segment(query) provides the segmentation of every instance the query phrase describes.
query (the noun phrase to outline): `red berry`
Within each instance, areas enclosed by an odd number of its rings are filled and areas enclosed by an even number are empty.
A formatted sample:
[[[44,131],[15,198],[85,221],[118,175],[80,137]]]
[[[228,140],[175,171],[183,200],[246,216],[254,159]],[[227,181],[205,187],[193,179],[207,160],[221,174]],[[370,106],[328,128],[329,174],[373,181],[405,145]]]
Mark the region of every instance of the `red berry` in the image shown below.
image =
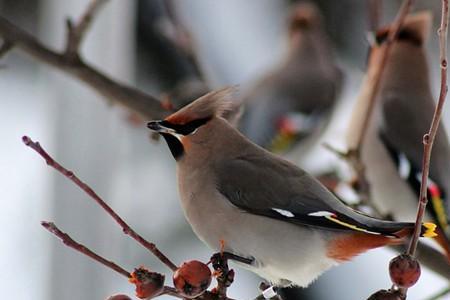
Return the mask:
[[[152,272],[142,267],[136,269],[131,275],[129,282],[135,284],[136,288],[136,297],[143,299],[150,299],[156,296],[160,295],[163,290],[164,286],[164,279],[165,279],[164,275],[154,272]]]
[[[212,275],[210,270],[208,266],[200,261],[193,260],[184,263],[174,272],[173,279],[174,285],[178,292],[187,298],[191,299],[196,297],[200,295],[207,290],[210,284],[212,279]]]
[[[389,268],[390,276],[393,283],[400,287],[404,288],[408,288],[414,285],[418,280],[421,274],[421,270],[419,262],[414,258],[407,254],[403,254],[394,258],[390,261]]]

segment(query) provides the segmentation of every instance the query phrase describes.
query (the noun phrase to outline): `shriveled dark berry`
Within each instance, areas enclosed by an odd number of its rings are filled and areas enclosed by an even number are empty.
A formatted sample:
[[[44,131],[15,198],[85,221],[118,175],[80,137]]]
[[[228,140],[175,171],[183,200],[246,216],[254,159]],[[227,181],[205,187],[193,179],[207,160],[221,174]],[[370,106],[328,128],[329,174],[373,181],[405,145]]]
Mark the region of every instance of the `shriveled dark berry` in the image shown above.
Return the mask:
[[[150,299],[159,295],[160,295],[164,287],[164,282],[165,278],[164,275],[154,272],[152,272],[142,267],[136,269],[131,275],[131,278],[128,280],[132,283],[136,285],[136,297],[143,299]]]

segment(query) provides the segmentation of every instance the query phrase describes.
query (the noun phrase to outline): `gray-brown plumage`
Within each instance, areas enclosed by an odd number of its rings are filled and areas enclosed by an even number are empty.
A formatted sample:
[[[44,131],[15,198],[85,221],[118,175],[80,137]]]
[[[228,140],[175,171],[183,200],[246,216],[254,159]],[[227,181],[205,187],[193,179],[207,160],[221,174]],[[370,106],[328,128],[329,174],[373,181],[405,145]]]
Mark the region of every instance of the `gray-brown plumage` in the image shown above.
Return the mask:
[[[401,242],[403,238],[411,233],[414,223],[403,223],[378,220],[361,214],[344,205],[316,180],[303,170],[254,144],[241,134],[223,118],[226,112],[233,109],[234,102],[230,99],[230,89],[225,89],[207,94],[163,120],[150,122],[148,127],[162,135],[166,140],[172,153],[177,161],[177,174],[182,206],[188,221],[200,239],[217,251],[221,249],[222,240],[225,244],[225,250],[244,257],[253,258],[253,263],[247,268],[278,285],[291,284],[305,286],[327,269],[360,253],[373,248]]]
[[[363,141],[362,156],[371,188],[373,200],[382,211],[392,215],[399,220],[414,220],[417,209],[419,194],[423,150],[422,141],[423,135],[429,130],[435,107],[430,85],[428,65],[425,50],[425,45],[431,24],[431,13],[424,12],[419,14],[408,16],[393,45],[384,71],[374,113]],[[428,206],[429,218],[434,218],[442,233],[437,240],[446,249],[447,255],[450,259],[450,229],[448,225],[450,212],[449,198],[450,194],[450,147],[447,135],[442,125],[438,130],[432,153],[430,172],[431,181],[429,191],[430,202]],[[371,49],[369,68],[378,63],[377,57],[380,51],[380,46],[387,37],[388,28],[379,31],[377,37],[378,44]],[[358,127],[358,121],[365,117],[361,112],[366,103],[359,103],[359,109],[354,112],[352,129]],[[349,132],[349,139],[353,135],[353,131]]]
[[[316,6],[310,3],[301,3],[293,6],[289,22],[289,52],[280,66],[258,81],[242,99],[245,109],[240,126],[241,131],[251,140],[264,148],[276,151],[286,151],[309,136],[318,136],[323,126],[329,118],[337,98],[342,79],[342,74],[335,63],[331,45],[324,30],[322,17]]]

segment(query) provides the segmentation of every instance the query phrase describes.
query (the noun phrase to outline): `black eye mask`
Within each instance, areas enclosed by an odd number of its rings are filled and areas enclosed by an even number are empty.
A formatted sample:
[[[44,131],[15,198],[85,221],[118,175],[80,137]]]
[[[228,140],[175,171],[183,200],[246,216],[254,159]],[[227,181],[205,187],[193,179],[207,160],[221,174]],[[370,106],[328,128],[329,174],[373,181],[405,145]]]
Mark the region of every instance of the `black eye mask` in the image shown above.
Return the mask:
[[[172,129],[178,134],[185,135],[189,135],[201,126],[207,123],[211,118],[212,117],[207,117],[209,118],[197,119],[189,122],[185,124],[179,125],[181,124],[174,124],[168,121],[164,120],[160,122],[160,125],[164,126],[164,127]]]
[[[166,133],[161,133],[161,134],[165,140],[171,152],[171,153],[175,159],[176,160],[178,160],[183,156],[184,152],[184,148],[181,142],[174,136],[170,134]]]
[[[408,41],[412,43],[413,45],[420,46],[422,45],[422,42],[419,36],[416,35],[418,34],[409,30],[402,30],[398,33],[397,40],[402,41]],[[383,43],[387,40],[389,34],[389,30],[384,30],[376,35],[376,40],[377,44],[381,45]]]

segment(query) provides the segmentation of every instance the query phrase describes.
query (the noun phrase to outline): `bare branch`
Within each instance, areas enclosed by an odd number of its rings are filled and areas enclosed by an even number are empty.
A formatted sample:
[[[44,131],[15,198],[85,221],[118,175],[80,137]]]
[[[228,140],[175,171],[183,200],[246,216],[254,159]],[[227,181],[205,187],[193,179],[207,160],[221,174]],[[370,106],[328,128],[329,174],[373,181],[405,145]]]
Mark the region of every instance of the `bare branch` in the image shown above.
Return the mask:
[[[440,48],[440,62],[441,78],[439,99],[436,107],[430,127],[429,132],[424,135],[423,140],[423,148],[424,146],[422,165],[422,174],[420,192],[418,209],[417,214],[415,230],[408,249],[407,253],[414,256],[415,254],[420,233],[426,206],[428,201],[427,196],[428,179],[431,155],[433,144],[439,125],[443,108],[446,98],[448,89],[447,82],[447,68],[448,64],[447,59],[447,41],[448,27],[449,11],[448,0],[442,0],[441,24],[438,31]]]
[[[42,44],[36,38],[0,16],[0,37],[12,43],[17,47],[39,61],[45,63],[62,71],[82,81],[103,96],[136,112],[145,119],[162,118],[168,113],[157,99],[137,89],[115,81],[106,75],[84,62],[82,58],[70,59],[63,53],[55,52]]]
[[[77,242],[71,238],[68,234],[61,231],[54,223],[50,222],[42,221],[41,224],[43,227],[56,236],[67,246],[85,255],[109,268],[118,273],[128,278],[128,279],[132,278],[132,274],[115,263],[106,259],[103,257],[97,254],[85,246]],[[163,295],[169,295],[178,298],[183,299],[183,297],[174,287],[164,286],[162,290],[159,294],[154,295],[152,298],[156,296]],[[205,300],[211,300],[215,299],[216,294],[206,291],[202,296],[197,299]],[[223,298],[223,300],[231,300],[233,299],[227,298]]]
[[[66,55],[73,57],[78,56],[78,52],[83,38],[84,38],[86,32],[90,26],[93,20],[103,4],[104,4],[109,0],[91,0],[86,10],[77,23],[74,25],[70,19],[67,20],[67,36]]]
[[[68,170],[57,162],[42,148],[38,142],[33,142],[29,137],[25,136],[22,138],[25,145],[36,151],[46,162],[51,167],[55,169],[73,182],[84,191],[102,207],[122,228],[124,233],[130,236],[154,254],[154,255],[174,272],[179,268],[168,259],[154,244],[147,241],[138,234],[113,210],[86,184],[79,179],[72,171]],[[234,300],[226,296],[226,289],[232,283],[234,276],[233,270],[228,270],[227,260],[230,259],[244,263],[251,264],[253,260],[235,255],[231,253],[226,252],[215,254],[211,260],[214,266],[214,257],[221,257],[221,262],[215,265],[223,272],[223,278],[218,277],[218,289],[211,291],[206,291],[195,299],[208,300]],[[123,275],[129,278],[133,277],[130,273],[111,261],[107,260],[89,249],[83,245],[76,242],[67,234],[58,229],[54,223],[42,221],[42,226],[62,240],[64,244],[68,246]],[[174,288],[165,286],[159,296],[164,294],[183,299],[183,295]]]
[[[50,222],[42,221],[41,224],[43,227],[56,236],[61,239],[62,242],[67,246],[91,258],[107,267],[124,276],[130,279],[131,274],[127,271],[113,262],[106,259],[93,252],[93,251],[83,245],[78,243],[72,239],[69,235],[61,231],[54,223]]]
[[[154,243],[149,242],[139,235],[102,199],[85,183],[78,178],[73,172],[68,170],[57,162],[42,148],[38,142],[33,142],[28,136],[23,136],[23,143],[34,150],[45,159],[47,165],[55,169],[73,182],[79,187],[103,208],[122,228],[124,233],[131,237],[146,248],[159,259],[159,260],[173,271],[175,271],[178,267],[156,247]]]

